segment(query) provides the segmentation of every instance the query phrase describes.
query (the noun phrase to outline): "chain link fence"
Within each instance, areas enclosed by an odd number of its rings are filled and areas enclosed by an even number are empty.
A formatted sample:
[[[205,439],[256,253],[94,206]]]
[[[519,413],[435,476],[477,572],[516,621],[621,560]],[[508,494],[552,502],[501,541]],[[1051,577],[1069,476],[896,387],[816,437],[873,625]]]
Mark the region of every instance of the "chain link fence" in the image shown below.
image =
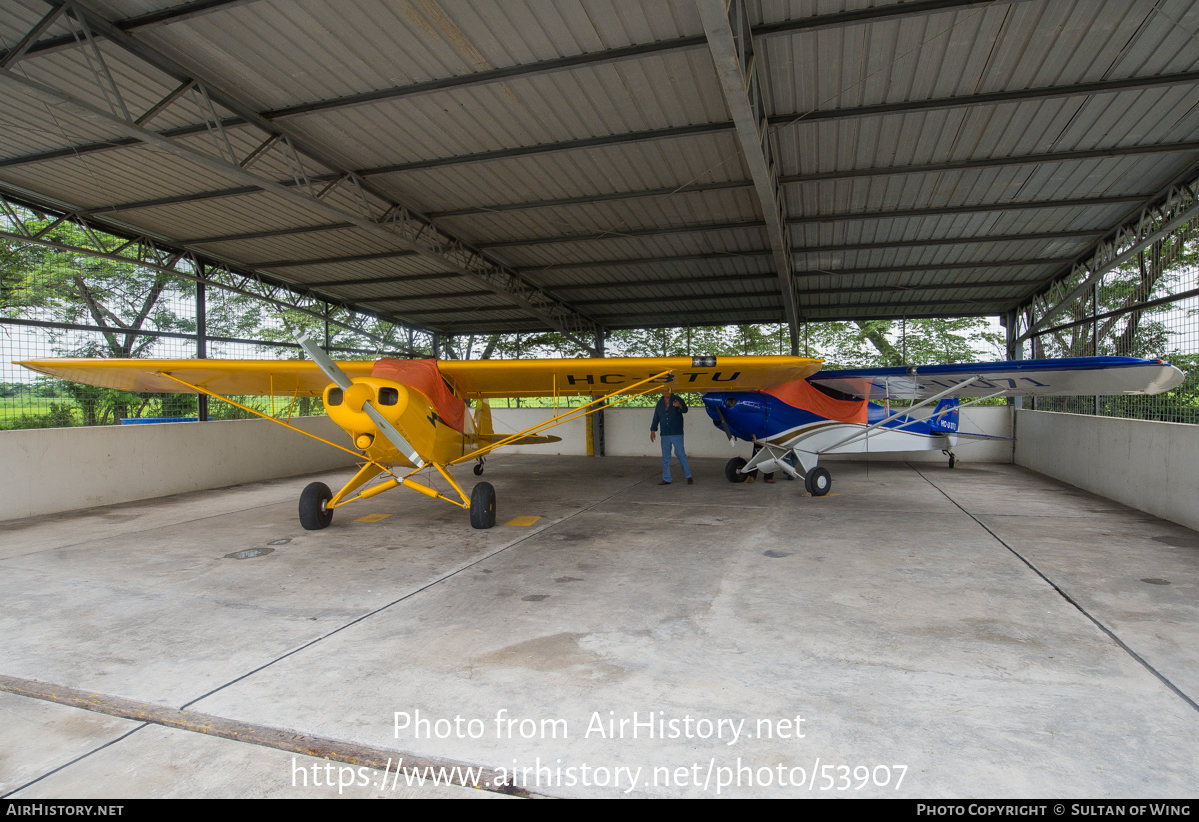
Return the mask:
[[[1190,221],[1147,247],[1122,265],[1112,268],[1083,290],[1080,298],[1057,313],[1050,312],[1061,298],[1085,286],[1085,272],[1078,272],[1055,286],[1050,293],[1026,306],[1021,320],[1026,329],[1047,317],[1052,325],[1038,330],[1024,345],[1023,354],[1029,358],[1120,356],[1161,359],[1187,372],[1186,380],[1174,390],[1156,395],[1134,395],[1032,398],[1025,406],[1043,410],[1195,424],[1199,422],[1199,219]]]

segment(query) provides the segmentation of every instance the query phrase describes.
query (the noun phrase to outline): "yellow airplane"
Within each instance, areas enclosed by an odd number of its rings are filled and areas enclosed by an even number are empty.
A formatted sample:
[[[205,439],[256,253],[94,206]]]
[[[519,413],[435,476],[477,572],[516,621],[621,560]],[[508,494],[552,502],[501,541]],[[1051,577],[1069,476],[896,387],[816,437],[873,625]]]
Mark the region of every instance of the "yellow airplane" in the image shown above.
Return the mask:
[[[312,483],[300,494],[299,513],[302,526],[311,531],[329,526],[335,508],[402,486],[468,510],[473,528],[491,528],[496,522],[496,497],[492,484],[479,481],[468,496],[449,472],[455,466],[475,461],[474,474],[482,475],[485,456],[505,445],[555,442],[560,438],[541,435],[544,430],[672,385],[675,391],[753,391],[805,378],[819,371],[822,360],[789,356],[617,358],[498,361],[418,360],[334,361],[308,337],[297,338],[310,360],[217,360],[59,359],[20,362],[24,367],[61,379],[132,392],[195,392],[214,397],[347,452],[362,460],[358,472],[335,494],[324,483]],[[349,436],[352,448],[333,443],[229,399],[228,395],[290,396],[292,408],[298,398],[320,396],[328,414]],[[590,401],[525,430],[508,436],[494,434],[488,398],[592,396]],[[414,478],[426,468],[440,473],[459,497],[456,501]]]

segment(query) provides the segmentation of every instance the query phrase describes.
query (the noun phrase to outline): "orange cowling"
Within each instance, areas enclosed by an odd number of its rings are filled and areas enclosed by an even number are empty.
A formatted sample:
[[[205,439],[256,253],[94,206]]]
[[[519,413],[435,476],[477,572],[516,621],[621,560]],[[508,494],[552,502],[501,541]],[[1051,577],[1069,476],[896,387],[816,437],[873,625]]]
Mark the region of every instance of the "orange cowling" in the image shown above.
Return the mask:
[[[436,359],[412,360],[400,360],[392,358],[384,358],[377,361],[374,365],[371,376],[395,381],[420,391],[429,401],[442,421],[461,433],[464,429],[466,407],[464,402],[453,394],[444,381],[438,368]]]
[[[845,401],[833,399],[814,387],[805,380],[798,380],[763,389],[762,393],[769,394],[794,407],[808,411],[828,419],[848,423],[868,423],[868,400]]]

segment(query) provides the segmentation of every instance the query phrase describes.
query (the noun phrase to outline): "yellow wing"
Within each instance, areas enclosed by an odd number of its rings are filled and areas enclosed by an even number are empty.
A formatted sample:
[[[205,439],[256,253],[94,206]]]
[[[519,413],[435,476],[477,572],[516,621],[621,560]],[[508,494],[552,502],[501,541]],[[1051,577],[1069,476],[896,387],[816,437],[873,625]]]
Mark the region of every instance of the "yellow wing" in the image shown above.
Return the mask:
[[[666,380],[676,392],[755,390],[804,378],[818,372],[822,360],[790,356],[721,356],[715,357],[603,358],[580,359],[439,361],[441,375],[464,397],[516,397],[606,394],[664,371],[673,372]]]
[[[804,378],[819,370],[822,360],[788,356],[735,356],[721,357],[607,358],[581,359],[438,361],[441,376],[464,398],[603,395],[668,370],[672,375],[664,379],[677,391],[755,390]],[[187,392],[180,384],[161,375],[170,374],[181,381],[224,395],[320,396],[329,381],[312,360],[236,360],[52,359],[19,362],[23,367],[57,378],[119,390],[170,393]],[[338,361],[339,365],[350,378],[370,377],[373,361]]]
[[[167,372],[185,382],[225,395],[280,395],[319,396],[330,382],[313,361],[304,360],[216,360],[198,359],[176,360],[120,359],[51,359],[47,360],[22,361],[17,364],[52,377],[119,390],[167,393],[191,393],[177,383],[159,375]],[[339,366],[352,378],[370,376],[374,361],[340,361]]]

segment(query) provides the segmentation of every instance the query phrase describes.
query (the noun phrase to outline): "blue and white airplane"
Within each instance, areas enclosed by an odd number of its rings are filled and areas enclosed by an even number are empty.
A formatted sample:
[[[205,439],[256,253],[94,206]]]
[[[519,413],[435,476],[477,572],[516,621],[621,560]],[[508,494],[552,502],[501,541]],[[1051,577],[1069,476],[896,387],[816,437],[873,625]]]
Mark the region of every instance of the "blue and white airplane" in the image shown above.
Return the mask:
[[[756,451],[749,461],[737,456],[726,465],[725,473],[730,482],[743,482],[755,471],[766,473],[781,471],[794,478],[804,478],[806,491],[820,497],[831,490],[830,472],[817,464],[820,456],[831,454],[941,450],[952,468],[957,460],[953,450],[961,439],[996,439],[992,436],[959,432],[959,409],[992,398],[1012,396],[1081,396],[1160,393],[1178,386],[1185,378],[1185,372],[1162,361],[1123,357],[1077,358],[897,367],[818,372],[804,379],[757,391],[709,392],[702,394],[708,415],[729,437],[754,442]],[[938,403],[930,417],[917,416],[912,413],[934,402]],[[891,413],[890,400],[912,400],[913,404]]]

